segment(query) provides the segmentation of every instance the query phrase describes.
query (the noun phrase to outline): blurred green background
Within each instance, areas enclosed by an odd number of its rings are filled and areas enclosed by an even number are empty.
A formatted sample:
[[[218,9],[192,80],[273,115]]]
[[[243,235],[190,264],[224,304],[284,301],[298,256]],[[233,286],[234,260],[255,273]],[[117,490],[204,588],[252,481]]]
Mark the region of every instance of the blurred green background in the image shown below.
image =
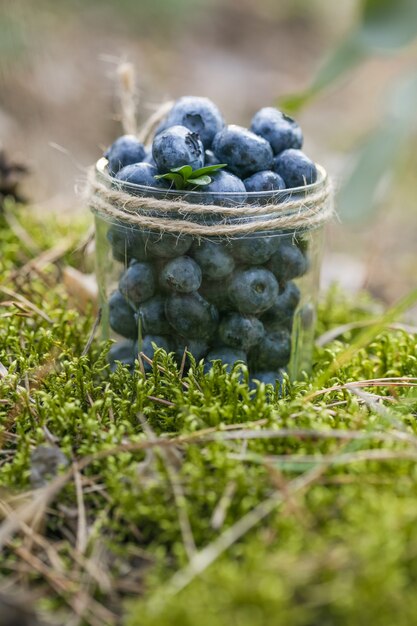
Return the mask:
[[[306,153],[329,169],[338,190],[340,221],[330,226],[322,281],[325,287],[335,278],[349,291],[365,287],[389,304],[415,284],[417,231],[416,192],[417,0],[256,0],[54,0],[0,0],[0,142],[11,158],[27,163],[32,171],[24,189],[37,211],[85,211],[75,190],[77,181],[83,180],[84,170],[121,131],[115,74],[120,61],[130,60],[137,69],[139,121],[143,121],[165,99],[188,94],[209,96],[219,105],[229,123],[248,124],[256,109],[276,103],[293,113],[304,127]]]

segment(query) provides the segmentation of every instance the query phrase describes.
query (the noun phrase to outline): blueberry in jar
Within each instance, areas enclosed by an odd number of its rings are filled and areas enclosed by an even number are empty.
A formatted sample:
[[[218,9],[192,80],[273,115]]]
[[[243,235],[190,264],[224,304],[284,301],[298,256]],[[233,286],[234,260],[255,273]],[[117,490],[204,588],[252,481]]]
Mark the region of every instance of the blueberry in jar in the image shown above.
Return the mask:
[[[154,270],[151,264],[146,262],[142,262],[132,261],[119,280],[119,290],[127,301],[136,309],[141,303],[153,296],[155,289],[155,281]]]
[[[204,369],[206,373],[212,369],[214,361],[220,360],[222,364],[227,366],[225,371],[231,372],[234,365],[239,362],[246,364],[247,360],[245,352],[241,350],[231,348],[227,346],[218,346],[206,355]]]
[[[189,352],[194,358],[197,363],[208,353],[209,347],[207,341],[200,339],[187,339],[179,336],[174,339],[175,347],[175,355],[178,363],[181,363],[183,359],[185,351]]]
[[[207,339],[213,335],[218,325],[218,312],[215,306],[206,301],[199,293],[195,292],[190,294],[183,294],[175,293],[167,297],[165,309],[168,321],[177,333],[182,336],[191,339]]]
[[[251,175],[243,181],[247,192],[255,192],[278,191],[286,188],[283,178],[275,172],[271,170],[264,170]],[[262,198],[258,198],[257,202],[264,199]]]
[[[192,237],[189,235],[180,235],[167,232],[161,233],[143,233],[143,237],[146,251],[150,256],[160,258],[172,258],[184,255],[189,249],[192,243]]]
[[[170,345],[169,341],[166,337],[159,335],[150,334],[144,336],[141,342],[138,343],[138,352],[142,353],[150,359],[153,359],[155,352],[156,348],[164,349],[168,354],[170,351]],[[149,372],[152,368],[151,364],[144,359],[142,361],[145,372]],[[155,348],[153,344],[157,347]]]
[[[109,319],[110,327],[118,334],[127,338],[137,338],[137,322],[136,322],[133,309],[120,292],[118,289],[111,294],[108,302],[109,308]]]
[[[276,279],[271,272],[263,268],[254,267],[246,270],[237,270],[232,277],[230,283],[228,291],[230,299],[240,313],[257,315],[265,311],[270,308],[278,295],[279,289]]]
[[[262,265],[269,260],[279,245],[279,238],[270,236],[249,236],[234,240],[232,244],[233,256],[243,264],[252,265]]]
[[[219,311],[227,311],[233,308],[228,292],[229,281],[230,275],[218,281],[214,280],[203,280],[199,292],[207,301],[216,306]]]
[[[127,266],[132,258],[136,258],[139,260],[146,260],[147,256],[144,249],[140,231],[135,230],[129,227],[125,227],[114,223],[107,231],[107,238],[111,246],[113,258]]]
[[[285,329],[282,329],[270,332],[266,332],[261,340],[254,350],[250,355],[250,360],[254,365],[255,371],[269,371],[278,369],[286,366],[290,360],[291,352],[291,337],[289,331]]]
[[[198,290],[201,284],[202,274],[200,267],[193,259],[187,256],[181,256],[167,262],[160,274],[159,283],[162,288],[169,291],[174,291],[182,293],[190,293]]]
[[[220,112],[216,105],[210,100],[204,97],[184,96],[176,101],[165,119],[155,133],[157,134],[170,127],[177,125],[183,126],[187,128],[191,131],[198,134],[205,148],[210,148],[214,137],[224,126],[224,121]]]
[[[190,254],[200,267],[201,271],[203,277],[209,280],[220,280],[230,275],[234,269],[235,263],[226,245],[220,242],[206,240],[194,241],[190,251]]]
[[[158,169],[149,163],[143,162],[125,166],[116,174],[115,178],[123,182],[127,182],[133,184],[156,188],[163,189],[169,188],[169,185],[165,179],[155,179],[155,177],[158,173]]]
[[[294,282],[290,281],[285,284],[285,288],[281,290],[271,308],[264,313],[261,318],[267,330],[275,330],[284,327],[291,330],[295,311],[300,301],[300,290]]]
[[[272,169],[273,160],[273,153],[270,144],[263,138],[240,126],[234,125],[229,125],[219,132],[215,137],[213,141],[213,149],[214,153],[221,163],[227,163],[229,170],[233,173],[242,178],[246,178],[259,171]]]
[[[142,332],[146,334],[150,334],[161,335],[168,334],[173,330],[167,320],[165,312],[165,298],[160,295],[156,295],[141,303],[136,314],[136,316]]]
[[[277,249],[271,257],[269,267],[280,283],[282,286],[288,281],[303,276],[306,272],[308,268],[308,260],[298,246],[286,239],[282,242],[280,244]]]
[[[109,173],[114,176],[119,170],[128,165],[140,162],[145,158],[146,154],[144,145],[133,135],[123,135],[116,140],[107,150],[104,155],[108,160]]]
[[[275,387],[277,384],[281,387],[283,380],[283,370],[279,370],[275,371],[262,371],[252,372],[250,381],[249,386],[251,390],[255,390],[258,388],[257,381],[266,385],[271,385]]]
[[[201,190],[201,195],[196,201],[203,204],[216,204],[222,206],[232,206],[244,204],[247,197],[245,187],[241,179],[230,172],[223,170],[219,170],[213,175],[210,183],[204,186]]]
[[[227,314],[221,319],[218,330],[218,335],[221,342],[227,346],[247,351],[260,342],[265,332],[262,322],[254,316],[249,315],[245,316],[236,312],[232,312]]]
[[[317,169],[314,163],[300,150],[291,148],[280,153],[274,158],[273,169],[276,173],[280,175],[284,181],[287,188],[291,188],[300,187],[314,183],[317,178]]]
[[[162,174],[168,172],[172,169],[186,165],[190,165],[193,169],[203,168],[204,164],[204,147],[198,135],[183,126],[177,125],[166,129],[154,138],[152,150],[153,157],[157,165],[158,169]]]
[[[277,154],[287,149],[293,148],[300,149],[303,144],[303,136],[301,128],[294,119],[273,107],[264,107],[257,112],[252,119],[250,128],[252,132],[263,137],[270,143],[274,153]]]
[[[118,361],[124,365],[128,366],[129,370],[132,371],[134,367],[135,360],[137,357],[137,345],[135,341],[131,339],[126,339],[113,344],[110,348],[108,354],[108,360],[111,372],[116,371]]]

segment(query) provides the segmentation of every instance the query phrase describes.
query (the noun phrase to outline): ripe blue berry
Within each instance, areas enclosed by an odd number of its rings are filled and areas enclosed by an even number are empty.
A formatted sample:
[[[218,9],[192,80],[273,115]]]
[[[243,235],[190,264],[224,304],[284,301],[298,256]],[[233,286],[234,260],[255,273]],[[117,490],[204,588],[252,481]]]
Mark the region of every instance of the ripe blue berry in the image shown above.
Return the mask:
[[[241,263],[253,265],[262,265],[269,260],[279,244],[279,237],[257,236],[247,236],[233,241],[232,248],[234,257],[240,261]]]
[[[158,129],[157,133],[175,125],[184,126],[193,132],[198,134],[205,147],[209,148],[215,135],[224,127],[224,121],[220,112],[216,105],[206,97],[185,96],[176,101],[166,118]]]
[[[218,333],[221,343],[227,346],[247,351],[258,343],[264,335],[264,328],[262,322],[253,316],[243,316],[235,312],[231,312],[223,317],[219,324]]]
[[[114,372],[117,368],[117,362],[120,362],[125,365],[132,371],[134,367],[134,363],[137,356],[137,342],[131,339],[126,339],[113,344],[110,348],[108,354],[108,360],[110,368],[110,371]]]
[[[157,168],[147,162],[142,162],[123,167],[116,175],[115,178],[121,181],[133,184],[156,188],[163,189],[169,188],[169,185],[167,181],[163,179],[157,179],[153,178],[158,174]]]
[[[266,385],[273,385],[275,388],[278,383],[279,388],[281,387],[283,380],[284,371],[280,369],[276,371],[267,371],[251,372],[251,379],[249,385],[250,389],[253,390],[258,389],[257,381]]]
[[[283,289],[279,294],[271,308],[267,310],[261,318],[266,327],[269,331],[278,329],[284,327],[291,330],[295,311],[300,299],[300,291],[294,282],[290,281],[286,283],[284,290]]]
[[[277,154],[289,148],[301,149],[303,142],[303,135],[300,127],[295,120],[273,107],[266,107],[259,110],[255,115],[252,120],[250,129],[256,134],[261,136],[270,143],[275,154]]]
[[[109,322],[112,329],[118,334],[124,337],[131,338],[137,338],[137,322],[136,322],[133,309],[118,290],[117,290],[111,294],[108,302],[109,308]]]
[[[209,280],[220,280],[231,274],[234,269],[235,263],[233,258],[229,252],[227,246],[221,242],[204,240],[194,242],[191,248],[190,253],[200,267],[203,277]]]
[[[247,192],[255,192],[276,191],[285,189],[285,182],[279,175],[271,170],[266,170],[258,172],[243,180]]]
[[[149,334],[144,336],[141,341],[138,342],[138,352],[141,352],[146,355],[149,359],[153,359],[155,351],[156,348],[162,348],[168,353],[170,352],[170,342],[166,337],[158,335]],[[144,358],[142,361],[145,372],[151,371],[152,367]],[[157,344],[155,349],[152,344]]]
[[[167,232],[165,233],[143,233],[143,237],[146,251],[150,256],[160,258],[172,258],[183,255],[188,251],[192,243],[192,237],[189,235],[179,235]]]
[[[140,303],[150,298],[154,294],[155,288],[155,280],[153,266],[146,262],[139,262],[133,261],[121,277],[119,283],[119,289],[124,297],[134,308],[138,307]]]
[[[278,369],[286,366],[290,360],[291,352],[291,337],[289,331],[284,329],[271,332],[267,332],[263,337],[250,356],[251,363],[255,364],[256,371],[269,371]]]
[[[202,284],[199,291],[204,298],[210,303],[215,305],[219,311],[226,311],[232,309],[232,304],[228,294],[228,284],[230,275],[224,279],[216,281],[212,280],[203,280]]]
[[[288,189],[308,185],[314,183],[317,178],[317,170],[315,165],[301,150],[293,149],[289,149],[283,151],[274,158],[273,170],[282,177]]]
[[[221,163],[227,163],[229,170],[241,178],[245,178],[261,170],[268,170],[272,168],[273,160],[273,155],[271,147],[269,143],[261,137],[242,127],[234,125],[229,125],[217,134],[213,141],[213,151]]]
[[[215,306],[206,301],[199,293],[183,294],[179,294],[175,293],[167,298],[166,305],[166,315],[169,322],[174,329],[182,336],[191,339],[206,339],[213,335],[218,325],[218,312]]]
[[[132,135],[123,135],[116,140],[108,149],[104,155],[108,160],[109,173],[114,176],[119,170],[128,165],[140,162],[145,158],[146,154],[144,145],[138,141],[136,137]]]
[[[165,130],[156,136],[153,143],[152,152],[159,171],[162,173],[168,172],[172,169],[186,165],[190,165],[194,170],[204,166],[204,147],[198,135],[187,128],[183,126],[176,125]]]
[[[204,369],[206,373],[212,369],[213,361],[221,360],[222,364],[227,366],[225,371],[231,372],[235,364],[239,362],[247,363],[247,358],[245,352],[241,350],[231,348],[227,346],[218,346],[209,352],[206,357]]]
[[[211,175],[211,182],[200,189],[201,193],[197,201],[203,204],[217,204],[223,206],[233,206],[245,203],[247,196],[244,184],[238,177],[231,173],[223,170],[220,170]],[[192,197],[191,201],[195,200]]]
[[[166,318],[165,311],[165,298],[159,294],[153,297],[140,304],[136,316],[140,325],[141,331],[145,334],[165,335],[171,333],[172,329]]]
[[[308,261],[298,246],[287,240],[284,240],[271,257],[269,265],[271,270],[282,286],[288,281],[301,276],[304,275],[308,268]]]
[[[271,307],[277,296],[279,291],[278,284],[273,274],[269,271],[263,268],[256,267],[245,270],[237,270],[232,277],[230,283],[228,291],[231,301],[235,305],[237,310],[241,313],[256,315],[262,313]]]
[[[181,363],[184,355],[184,351],[187,350],[187,352],[191,353],[197,363],[206,355],[209,349],[209,345],[206,341],[199,339],[187,339],[183,337],[177,337],[175,340],[175,353],[177,361]]]
[[[191,258],[187,256],[181,256],[167,262],[160,274],[159,283],[161,287],[167,290],[183,293],[190,293],[198,290],[201,284],[202,276],[200,266]]]

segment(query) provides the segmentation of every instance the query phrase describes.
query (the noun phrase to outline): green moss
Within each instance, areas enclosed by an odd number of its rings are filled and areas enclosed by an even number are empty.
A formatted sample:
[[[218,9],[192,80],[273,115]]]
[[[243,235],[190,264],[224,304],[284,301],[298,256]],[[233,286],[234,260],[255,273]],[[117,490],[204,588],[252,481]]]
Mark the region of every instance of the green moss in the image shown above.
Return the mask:
[[[54,614],[58,608],[68,617],[88,578],[89,594],[117,614],[125,616],[128,626],[179,625],[293,626],[412,623],[417,606],[413,589],[417,581],[417,532],[414,520],[417,489],[416,413],[417,397],[414,387],[385,385],[360,387],[373,396],[360,397],[342,385],[374,378],[417,376],[416,338],[400,330],[384,329],[353,353],[336,374],[328,369],[360,336],[360,329],[350,330],[316,352],[314,374],[288,386],[282,399],[266,388],[250,393],[238,370],[229,375],[217,366],[206,377],[197,365],[182,380],[172,358],[159,351],[151,374],[144,380],[138,368],[133,377],[122,367],[110,375],[106,363],[107,343],[94,342],[87,356],[81,356],[94,322],[93,315],[74,312],[55,268],[47,267],[44,275],[27,274],[11,277],[27,260],[27,254],[4,223],[0,224],[4,285],[23,294],[36,308],[22,310],[8,302],[0,318],[0,361],[9,371],[0,380],[0,484],[5,499],[30,490],[31,451],[53,439],[69,460],[82,464],[83,496],[88,532],[87,557],[94,560],[100,552],[100,567],[112,583],[112,593],[105,590],[75,556],[79,504],[72,475],[49,507],[41,532],[62,558],[63,576],[72,583],[62,594],[38,571],[30,571],[31,586],[43,586],[45,598],[41,607]],[[203,549],[281,488],[285,502],[231,546],[205,571],[172,597],[176,574],[188,566],[187,519],[197,551]],[[350,321],[373,319],[379,308],[365,295],[353,302],[334,289],[321,305],[318,334]],[[25,543],[20,531],[0,558],[0,574],[7,579],[22,559],[16,550]],[[52,229],[41,228],[29,214],[23,217],[39,247],[53,246]],[[286,488],[324,464],[323,471],[304,489],[285,500]],[[175,445],[144,448],[152,436],[176,439]],[[35,555],[51,567],[46,551],[35,545]],[[59,236],[67,236],[73,225],[60,223]],[[85,263],[83,259],[68,253],[63,262]],[[221,501],[223,514],[218,525],[212,522]],[[317,430],[316,437],[297,434],[298,429]],[[246,435],[232,438],[240,424]],[[91,611],[87,610],[84,623],[93,624]],[[143,429],[144,419],[153,433]],[[318,386],[325,379],[326,391]]]

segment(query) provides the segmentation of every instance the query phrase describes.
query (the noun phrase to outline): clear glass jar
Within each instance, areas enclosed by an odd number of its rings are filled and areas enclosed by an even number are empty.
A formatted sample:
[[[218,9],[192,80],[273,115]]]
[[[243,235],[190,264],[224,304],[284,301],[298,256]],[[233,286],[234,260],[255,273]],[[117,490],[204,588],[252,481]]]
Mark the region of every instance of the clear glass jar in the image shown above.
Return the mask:
[[[185,350],[193,355],[197,362],[204,358],[206,370],[214,360],[221,359],[230,369],[236,361],[246,362],[251,378],[271,382],[281,379],[285,370],[293,380],[311,368],[323,235],[323,227],[276,228],[264,226],[277,215],[269,212],[269,203],[285,205],[301,196],[306,202],[327,184],[327,173],[318,165],[318,180],[313,184],[300,188],[273,192],[229,194],[153,189],[123,182],[122,190],[136,196],[184,201],[204,205],[225,205],[224,213],[205,212],[194,214],[165,212],[162,217],[179,220],[178,232],[164,232],[135,225],[121,219],[115,219],[95,208],[96,240],[96,268],[102,317],[103,338],[116,340],[110,351],[111,366],[120,361],[132,366],[140,351],[151,359],[156,345],[175,354],[178,363],[182,362]],[[184,233],[180,223],[185,221],[210,227],[210,235]],[[110,188],[114,180],[107,174],[107,159],[100,159],[96,166],[96,176]],[[225,224],[240,227],[246,223],[248,233],[221,233]],[[243,205],[259,207],[241,217],[235,209],[230,216],[227,210]],[[261,231],[249,232],[259,220],[263,225]],[[144,360],[145,371],[151,366]],[[322,202],[332,202],[327,196]]]

